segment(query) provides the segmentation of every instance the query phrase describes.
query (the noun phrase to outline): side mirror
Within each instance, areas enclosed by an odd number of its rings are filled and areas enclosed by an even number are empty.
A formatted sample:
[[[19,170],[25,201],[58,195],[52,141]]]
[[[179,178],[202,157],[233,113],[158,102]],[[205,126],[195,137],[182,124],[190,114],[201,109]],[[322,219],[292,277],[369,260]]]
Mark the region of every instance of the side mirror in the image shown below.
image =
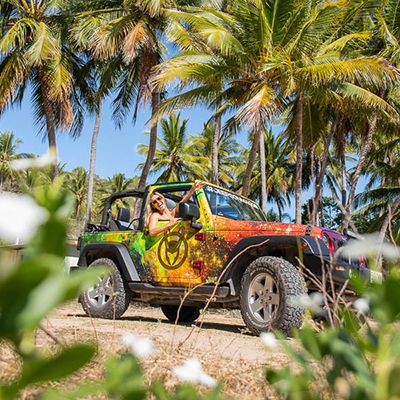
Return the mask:
[[[178,217],[183,219],[184,220],[189,220],[191,219],[196,220],[200,217],[200,213],[199,209],[196,205],[192,204],[184,203],[180,203],[179,206]]]

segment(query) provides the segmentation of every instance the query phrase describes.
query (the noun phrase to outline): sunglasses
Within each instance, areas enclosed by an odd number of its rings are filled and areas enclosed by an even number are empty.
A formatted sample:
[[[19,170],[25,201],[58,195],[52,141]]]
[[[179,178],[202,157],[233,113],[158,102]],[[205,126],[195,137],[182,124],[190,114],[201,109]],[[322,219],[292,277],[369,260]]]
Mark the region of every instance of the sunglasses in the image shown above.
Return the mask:
[[[150,202],[151,205],[154,205],[155,204],[163,201],[163,197],[161,196],[159,196],[157,197]]]

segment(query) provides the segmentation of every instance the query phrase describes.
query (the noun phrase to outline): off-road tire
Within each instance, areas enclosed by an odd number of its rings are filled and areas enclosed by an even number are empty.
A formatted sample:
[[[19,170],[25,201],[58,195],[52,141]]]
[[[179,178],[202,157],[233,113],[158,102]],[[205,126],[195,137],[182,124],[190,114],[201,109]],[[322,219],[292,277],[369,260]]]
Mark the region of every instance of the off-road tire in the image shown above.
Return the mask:
[[[303,321],[305,311],[303,307],[296,304],[296,298],[307,294],[307,289],[305,281],[300,272],[289,262],[281,258],[265,256],[257,259],[250,264],[245,271],[241,279],[240,298],[240,307],[242,316],[245,323],[252,333],[258,335],[262,332],[273,330],[278,330],[289,336],[294,328],[300,328]],[[273,279],[279,301],[269,321],[262,321],[255,316],[250,307],[250,302],[255,300],[249,300],[249,293],[252,293],[250,286],[258,276],[263,277],[266,273]]]
[[[179,312],[179,317],[178,322],[193,322],[199,317],[200,313],[200,309],[196,307],[182,306]],[[173,305],[161,305],[161,309],[162,311],[169,321],[175,323],[176,321],[179,306]]]
[[[92,268],[109,267],[110,271],[108,275],[111,279],[110,284],[112,291],[111,296],[108,296],[104,304],[95,304],[95,302],[90,296],[90,291],[96,288],[87,289],[80,297],[79,301],[87,315],[96,318],[113,319],[121,317],[127,309],[130,303],[131,297],[129,289],[123,279],[121,273],[112,259],[104,258],[100,258],[91,263],[88,268]]]

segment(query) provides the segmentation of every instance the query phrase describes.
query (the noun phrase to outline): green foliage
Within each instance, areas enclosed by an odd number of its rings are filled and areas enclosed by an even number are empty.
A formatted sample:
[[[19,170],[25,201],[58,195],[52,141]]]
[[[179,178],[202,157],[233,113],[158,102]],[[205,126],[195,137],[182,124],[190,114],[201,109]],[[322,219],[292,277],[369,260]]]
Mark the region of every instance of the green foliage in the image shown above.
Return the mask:
[[[92,361],[96,353],[95,344],[60,345],[55,354],[47,354],[35,346],[35,331],[41,328],[41,323],[55,307],[67,301],[76,299],[82,290],[93,284],[104,271],[103,269],[77,271],[68,276],[64,273],[63,259],[66,248],[66,221],[73,208],[73,200],[71,194],[62,188],[62,179],[58,179],[52,185],[36,189],[35,196],[37,203],[47,211],[47,219],[38,229],[34,238],[28,245],[20,261],[12,263],[0,252],[0,340],[4,340],[11,344],[21,360],[21,369],[14,381],[8,383],[0,382],[0,399],[13,399],[21,396],[22,391],[33,385],[55,382],[68,377]],[[40,398],[48,400],[80,398],[103,393],[115,399],[146,399],[151,392],[157,399],[219,399],[220,386],[202,397],[192,385],[177,386],[175,394],[171,394],[159,383],[149,388],[145,383],[139,360],[131,352],[108,356],[106,361],[104,378],[100,383],[87,382],[68,392],[52,389],[43,391]]]
[[[400,289],[400,277],[397,270],[393,270],[382,284],[364,288],[363,296],[369,300],[371,317],[375,320],[370,323],[365,317],[346,308],[341,309],[341,314],[344,322],[341,328],[330,328],[318,333],[308,327],[296,332],[296,337],[300,343],[300,349],[295,350],[282,340],[282,347],[299,370],[298,374],[294,373],[292,366],[280,369],[267,369],[266,378],[282,396],[292,400],[328,398],[361,399],[386,399],[397,398],[400,394],[400,386],[398,382],[398,374],[400,370],[400,335],[396,325],[400,315],[400,300],[397,294]]]

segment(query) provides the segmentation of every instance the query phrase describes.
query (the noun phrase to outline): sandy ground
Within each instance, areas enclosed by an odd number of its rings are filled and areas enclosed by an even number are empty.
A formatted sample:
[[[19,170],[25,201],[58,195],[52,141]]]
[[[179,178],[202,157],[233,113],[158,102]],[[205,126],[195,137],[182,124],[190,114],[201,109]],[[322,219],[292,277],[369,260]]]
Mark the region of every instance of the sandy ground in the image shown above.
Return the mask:
[[[253,336],[249,333],[237,311],[209,311],[205,316],[202,327],[189,324],[174,325],[165,318],[160,309],[132,304],[122,318],[115,320],[92,319],[86,316],[78,302],[73,302],[58,308],[43,324],[43,327],[61,343],[66,344],[77,341],[94,341],[98,343],[99,353],[94,367],[87,368],[60,385],[70,387],[84,379],[100,379],[103,371],[102,363],[107,353],[114,353],[121,349],[121,336],[128,333],[149,337],[154,341],[157,351],[153,357],[144,361],[144,369],[148,383],[161,378],[171,389],[177,382],[172,372],[173,366],[182,364],[187,358],[199,358],[206,372],[215,378],[224,382],[224,394],[227,399],[244,399],[277,398],[275,393],[265,380],[265,366],[279,367],[287,365],[288,359],[284,353],[277,351],[271,353],[265,347],[260,338]],[[4,346],[0,346],[0,379],[11,379],[17,363],[12,353]],[[38,330],[36,340],[37,346],[45,348],[51,346],[56,346],[53,339],[42,331]],[[25,393],[24,398],[34,398],[38,391]],[[287,340],[295,345],[294,340]]]

